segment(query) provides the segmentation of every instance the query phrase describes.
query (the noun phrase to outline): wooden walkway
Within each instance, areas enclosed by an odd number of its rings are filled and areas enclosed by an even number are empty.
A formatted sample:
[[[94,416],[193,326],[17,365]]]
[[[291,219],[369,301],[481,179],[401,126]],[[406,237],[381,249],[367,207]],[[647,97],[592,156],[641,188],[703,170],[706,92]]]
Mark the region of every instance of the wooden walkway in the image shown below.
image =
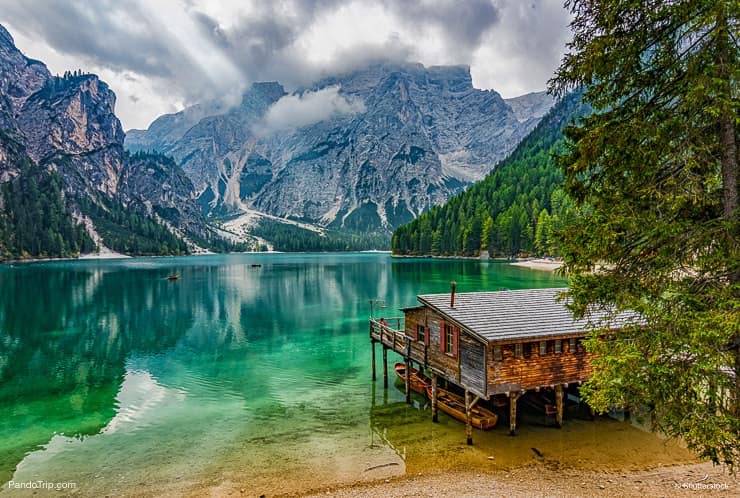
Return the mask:
[[[403,317],[394,317],[383,320],[370,318],[370,335],[372,354],[372,380],[376,381],[376,362],[375,343],[381,343],[383,353],[383,374],[384,388],[388,388],[388,370],[387,353],[389,349],[404,357],[406,372],[410,372],[411,362],[415,361],[421,370],[428,368],[431,370],[431,387],[432,395],[431,399],[432,417],[432,422],[438,422],[438,376],[445,377],[444,373],[430,367],[428,363],[428,346],[415,340],[403,332]],[[466,390],[465,395],[466,426],[467,444],[472,444],[472,410],[479,400],[480,396],[474,396]],[[411,391],[410,386],[410,375],[405,376],[405,392],[406,402],[410,402]]]

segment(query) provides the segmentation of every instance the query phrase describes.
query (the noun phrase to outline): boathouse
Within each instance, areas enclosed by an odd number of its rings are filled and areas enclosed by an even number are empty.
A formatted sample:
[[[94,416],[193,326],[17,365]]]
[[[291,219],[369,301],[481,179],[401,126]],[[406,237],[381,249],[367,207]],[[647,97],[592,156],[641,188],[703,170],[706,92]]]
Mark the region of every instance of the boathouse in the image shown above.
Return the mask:
[[[402,309],[404,316],[381,321],[370,316],[370,336],[372,347],[373,379],[375,379],[375,343],[382,344],[385,387],[388,382],[387,350],[393,350],[404,358],[407,372],[414,363],[430,375],[432,387],[432,418],[437,419],[437,384],[441,380],[464,391],[467,420],[467,442],[472,445],[471,409],[481,400],[492,400],[496,406],[509,406],[510,434],[515,435],[517,402],[525,392],[551,389],[555,395],[554,413],[558,427],[563,424],[563,392],[566,387],[583,383],[591,376],[590,356],[582,342],[590,328],[587,320],[575,320],[560,296],[567,288],[486,292],[455,293],[454,282],[450,293],[417,295],[420,305]],[[606,314],[594,312],[589,320],[601,327],[618,329],[639,319],[635,313],[624,313],[606,323]],[[406,398],[410,399],[409,376],[406,376]]]

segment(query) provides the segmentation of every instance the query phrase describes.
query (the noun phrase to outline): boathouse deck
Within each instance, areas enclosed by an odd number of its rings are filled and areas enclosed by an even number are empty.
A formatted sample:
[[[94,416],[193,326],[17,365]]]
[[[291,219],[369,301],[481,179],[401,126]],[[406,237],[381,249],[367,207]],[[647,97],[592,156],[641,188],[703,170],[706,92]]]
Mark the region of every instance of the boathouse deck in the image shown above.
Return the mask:
[[[581,342],[592,327],[615,329],[640,322],[639,315],[632,313],[623,313],[614,318],[603,312],[591,314],[590,321],[575,320],[560,296],[566,289],[543,289],[493,292],[455,293],[454,288],[450,294],[432,294],[416,296],[421,305],[402,309],[404,316],[381,320],[370,317],[370,338],[372,345],[372,375],[376,378],[375,343],[382,344],[384,386],[388,385],[387,351],[391,350],[402,356],[406,364],[406,372],[415,363],[430,375],[432,382],[432,418],[437,419],[436,387],[439,379],[465,391],[468,443],[473,444],[469,412],[481,400],[495,400],[498,406],[509,404],[510,433],[515,435],[517,400],[527,391],[552,390],[555,406],[545,408],[554,412],[558,427],[563,424],[563,392],[568,386],[579,385],[591,376],[590,355]],[[406,396],[410,401],[410,388],[407,375]]]

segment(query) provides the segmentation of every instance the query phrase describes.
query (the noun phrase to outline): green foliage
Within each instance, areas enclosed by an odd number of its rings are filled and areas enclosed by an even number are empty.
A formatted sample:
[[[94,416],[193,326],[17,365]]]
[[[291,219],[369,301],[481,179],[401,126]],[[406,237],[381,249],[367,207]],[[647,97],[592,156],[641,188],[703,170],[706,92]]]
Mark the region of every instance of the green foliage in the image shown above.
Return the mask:
[[[28,159],[21,161],[19,177],[0,186],[0,259],[76,257],[80,252],[92,252],[96,247],[84,228],[76,224],[67,210],[62,193],[58,176],[34,165]]]
[[[186,244],[166,227],[160,224],[151,216],[146,214],[143,208],[138,209],[134,206],[125,207],[121,204],[112,200],[102,200],[95,202],[88,199],[80,199],[79,203],[83,211],[90,216],[106,247],[128,255],[175,255],[188,254],[188,249]]]
[[[388,234],[384,233],[359,233],[326,231],[324,235],[294,225],[276,222],[263,218],[258,225],[251,231],[252,235],[266,239],[272,243],[275,250],[280,251],[292,252],[296,251],[305,252],[355,251],[366,250],[385,250],[389,245]]]
[[[584,390],[589,404],[602,411],[613,405],[628,405],[650,413],[657,427],[666,434],[683,438],[695,452],[716,462],[737,463],[740,452],[740,417],[738,399],[740,391],[740,276],[737,197],[738,77],[740,73],[737,45],[739,4],[736,0],[654,0],[647,2],[617,1],[567,2],[574,14],[571,48],[551,85],[559,92],[586,84],[585,98],[596,111],[579,126],[567,129],[568,148],[559,160],[565,175],[565,188],[583,212],[560,237],[566,270],[571,274],[572,309],[581,317],[595,306],[615,311],[630,309],[640,312],[647,322],[644,327],[626,329],[606,335],[596,330],[586,346],[595,353],[594,374]]]
[[[509,157],[503,161],[483,180],[441,206],[435,207],[412,222],[397,229],[392,238],[392,249],[395,254],[436,255],[457,255],[474,256],[484,249],[494,254],[510,256],[523,253],[547,255],[557,255],[558,247],[552,234],[573,216],[573,204],[560,188],[563,178],[553,158],[554,153],[562,149],[562,127],[588,110],[581,104],[579,92],[563,98],[521,143]],[[547,223],[547,227],[538,227],[540,219]],[[537,233],[541,239],[537,243]]]

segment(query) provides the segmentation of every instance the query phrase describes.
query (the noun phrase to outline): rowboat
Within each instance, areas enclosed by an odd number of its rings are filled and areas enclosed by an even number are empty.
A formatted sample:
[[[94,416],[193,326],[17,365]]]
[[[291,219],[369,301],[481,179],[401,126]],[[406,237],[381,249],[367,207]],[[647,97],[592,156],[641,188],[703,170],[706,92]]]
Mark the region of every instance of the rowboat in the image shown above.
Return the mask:
[[[172,281],[177,280],[180,278],[179,274],[172,274],[167,276],[167,280],[168,280]]]
[[[430,380],[417,370],[410,366],[411,377],[410,375],[410,389],[423,395],[426,393],[426,389],[430,384]],[[406,374],[406,368],[405,363],[394,363],[394,369],[396,374],[405,384]]]
[[[437,394],[438,408],[445,413],[460,421],[466,422],[466,416],[465,403],[463,397],[441,388],[437,388]],[[488,430],[496,425],[498,417],[494,412],[477,405],[471,409],[471,418],[472,426],[481,430]],[[429,398],[432,399],[432,391],[431,386],[427,386],[426,390]]]

